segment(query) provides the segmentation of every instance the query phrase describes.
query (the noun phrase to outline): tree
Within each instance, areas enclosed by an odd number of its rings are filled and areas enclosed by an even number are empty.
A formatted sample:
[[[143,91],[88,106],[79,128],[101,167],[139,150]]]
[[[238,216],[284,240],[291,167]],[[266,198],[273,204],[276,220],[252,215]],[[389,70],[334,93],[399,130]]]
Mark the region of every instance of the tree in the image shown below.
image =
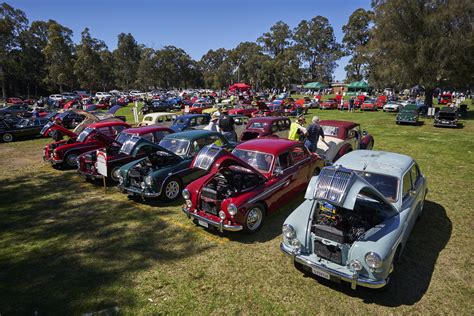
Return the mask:
[[[3,99],[6,100],[6,83],[8,76],[12,74],[8,69],[12,66],[11,51],[19,49],[19,35],[27,28],[28,21],[24,12],[18,9],[15,9],[4,2],[0,6],[0,77]]]
[[[371,37],[371,29],[373,18],[373,12],[364,10],[360,8],[354,11],[351,15],[347,24],[342,27],[344,35],[343,41],[345,52],[352,56],[348,64],[345,68],[347,75],[347,81],[359,81],[367,78],[368,73],[369,55],[368,45]]]
[[[137,71],[137,65],[139,64],[141,55],[140,47],[139,46],[131,34],[122,33],[118,35],[118,42],[117,49],[113,51],[114,61],[114,73],[116,77],[116,84],[123,89],[129,90],[136,81]]]
[[[274,57],[282,53],[290,46],[291,42],[292,33],[288,25],[282,21],[279,21],[270,28],[270,32],[267,32],[257,39],[257,42],[263,45],[265,51]]]
[[[371,45],[372,56],[371,69],[371,79],[381,85],[404,87],[410,87],[418,83],[425,87],[425,104],[431,107],[433,91],[436,87],[464,89],[472,87],[474,80],[474,60],[471,55],[474,50],[474,35],[472,17],[474,13],[474,2],[467,0],[448,1],[444,0],[386,0],[373,2],[375,28]]]
[[[157,74],[158,73],[157,68],[154,49],[150,48],[143,48],[141,52],[141,56],[137,71],[137,78],[136,83],[139,88],[143,90],[147,90],[151,87],[156,86],[158,81]]]
[[[72,30],[57,23],[52,20],[48,27],[48,36],[47,43],[44,49],[46,69],[47,73],[44,81],[54,89],[58,85],[61,93],[64,86],[73,87],[75,83],[74,73],[73,44],[71,39],[72,35]]]
[[[199,62],[199,66],[202,72],[205,86],[217,89],[223,88],[224,86],[230,82],[231,73],[224,70],[226,68],[221,66],[227,61],[229,53],[226,49],[222,48],[215,50],[211,49],[203,56]],[[223,71],[222,73],[219,71]]]
[[[332,80],[332,75],[336,66],[336,62],[342,55],[341,45],[337,43],[334,34],[333,29],[327,18],[321,16],[317,16],[308,21],[304,20],[300,22],[293,32],[293,38],[296,44],[296,49],[301,59],[309,68],[309,79],[324,82],[328,82]]]
[[[263,54],[261,47],[254,42],[242,42],[235,48],[229,53],[229,60],[233,69],[234,74],[233,78],[235,82],[240,81],[246,82],[254,86],[258,85],[261,73],[261,69],[262,65],[265,60],[269,59],[269,57]]]
[[[101,52],[107,50],[107,47],[103,41],[91,37],[90,33],[88,28],[85,28],[81,35],[81,42],[76,48],[76,58],[74,66],[74,72],[81,87],[90,90],[95,90],[102,86],[104,72],[103,67],[106,66],[102,63]]]

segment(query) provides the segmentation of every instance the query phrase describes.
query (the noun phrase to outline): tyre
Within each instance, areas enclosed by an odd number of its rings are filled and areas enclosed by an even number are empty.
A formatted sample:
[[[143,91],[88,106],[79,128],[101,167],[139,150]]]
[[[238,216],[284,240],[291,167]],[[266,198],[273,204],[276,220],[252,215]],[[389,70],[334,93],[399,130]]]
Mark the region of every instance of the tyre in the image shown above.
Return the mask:
[[[114,165],[110,167],[110,171],[108,171],[108,177],[109,181],[116,183],[118,183],[119,182],[118,173],[120,166],[116,165]]]
[[[7,143],[13,141],[13,135],[10,133],[6,133],[2,135],[2,138],[3,142]]]
[[[175,177],[168,179],[164,184],[162,188],[161,197],[164,201],[169,202],[173,201],[179,198],[182,187],[181,181],[178,178]]]
[[[77,159],[79,154],[77,152],[73,152],[68,154],[67,154],[64,159],[63,163],[67,168],[71,168],[72,169],[77,168]]]
[[[313,173],[313,176],[318,176],[319,175],[321,171],[320,168],[317,167],[317,169],[316,167]]]
[[[265,209],[262,204],[258,203],[250,207],[245,217],[243,225],[244,231],[247,233],[253,233],[259,230],[261,227],[263,223],[265,215]]]

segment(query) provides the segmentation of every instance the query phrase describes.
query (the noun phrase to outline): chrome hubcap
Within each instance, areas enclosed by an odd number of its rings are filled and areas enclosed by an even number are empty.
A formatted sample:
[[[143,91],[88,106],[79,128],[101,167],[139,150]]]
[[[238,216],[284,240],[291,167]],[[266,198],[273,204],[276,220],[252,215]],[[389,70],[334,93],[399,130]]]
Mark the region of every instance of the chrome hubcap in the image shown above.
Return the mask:
[[[165,195],[166,193],[167,198],[172,199],[176,198],[178,196],[179,192],[179,185],[177,181],[172,181],[167,184],[165,191],[166,189]]]
[[[78,155],[72,154],[70,155],[68,155],[67,162],[68,165],[71,166],[76,166],[77,164],[77,160],[76,162],[77,156]]]
[[[118,174],[119,168],[117,167],[113,169],[112,169],[111,173],[111,177],[114,181],[118,181],[119,177],[118,179]]]
[[[3,140],[6,142],[8,142],[12,140],[12,136],[9,134],[4,134],[3,136]]]
[[[262,212],[259,208],[255,207],[257,208],[252,208],[249,212],[248,216],[247,217],[247,226],[249,230],[253,230],[257,229],[260,225],[262,220]]]

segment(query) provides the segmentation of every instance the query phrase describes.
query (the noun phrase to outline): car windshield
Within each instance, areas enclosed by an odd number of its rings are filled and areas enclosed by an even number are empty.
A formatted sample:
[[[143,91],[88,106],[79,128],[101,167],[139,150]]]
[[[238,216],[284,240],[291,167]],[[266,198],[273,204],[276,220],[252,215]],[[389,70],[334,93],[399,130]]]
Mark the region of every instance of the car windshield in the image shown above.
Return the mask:
[[[398,180],[396,177],[366,172],[361,171],[356,173],[362,177],[380,192],[384,197],[393,202],[397,201],[398,197]]]
[[[128,140],[131,139],[134,134],[126,133],[127,132],[122,132],[117,135],[116,140],[118,143],[123,144]]]
[[[258,122],[253,122],[250,126],[249,128],[254,129],[264,129],[265,125],[267,125],[266,123]]]
[[[187,140],[170,138],[168,139],[162,139],[159,144],[159,145],[176,154],[177,155],[182,156],[186,156],[188,149],[189,145],[189,141]]]
[[[321,125],[322,128],[325,136],[337,136],[339,131],[339,128],[335,126],[327,126]]]
[[[235,149],[232,153],[236,156],[243,161],[247,163],[256,169],[260,172],[265,173],[269,172],[273,161],[273,155],[268,154],[254,151],[250,151],[238,149]]]
[[[94,129],[90,127],[88,127],[82,131],[79,135],[77,139],[78,142],[84,142],[89,135],[94,131]]]
[[[174,125],[184,125],[186,124],[188,120],[183,118],[178,118],[174,121]]]

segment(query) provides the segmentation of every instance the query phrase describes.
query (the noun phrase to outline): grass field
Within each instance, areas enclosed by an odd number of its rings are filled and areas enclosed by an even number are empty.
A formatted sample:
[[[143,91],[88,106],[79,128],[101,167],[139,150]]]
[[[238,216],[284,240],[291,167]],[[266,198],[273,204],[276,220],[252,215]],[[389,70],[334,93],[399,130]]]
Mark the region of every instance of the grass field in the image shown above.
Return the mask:
[[[0,146],[0,314],[77,314],[108,309],[127,314],[316,314],[473,314],[473,263],[474,200],[473,196],[474,180],[474,111],[464,122],[463,129],[435,129],[430,119],[423,119],[422,126],[399,126],[395,124],[395,115],[381,112],[369,113],[312,110],[307,117],[317,114],[322,119],[333,118],[358,122],[375,137],[375,149],[399,152],[414,157],[427,177],[430,189],[423,216],[414,228],[405,252],[388,288],[381,291],[358,288],[355,292],[346,284],[333,284],[306,276],[297,271],[279,249],[282,222],[301,201],[302,197],[282,207],[278,214],[267,218],[261,231],[253,235],[212,233],[193,225],[180,210],[181,201],[166,205],[156,202],[133,201],[109,187],[105,194],[103,188],[83,181],[75,172],[55,170],[41,160],[42,148],[50,139],[26,140]],[[130,118],[129,108],[120,110]]]

